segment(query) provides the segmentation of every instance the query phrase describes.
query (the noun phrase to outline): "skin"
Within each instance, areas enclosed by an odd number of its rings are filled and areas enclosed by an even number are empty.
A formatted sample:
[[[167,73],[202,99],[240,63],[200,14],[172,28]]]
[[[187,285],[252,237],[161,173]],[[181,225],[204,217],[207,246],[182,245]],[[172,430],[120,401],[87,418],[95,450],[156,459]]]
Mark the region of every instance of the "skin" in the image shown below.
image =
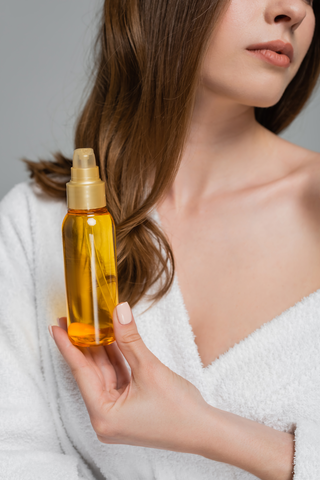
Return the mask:
[[[296,73],[310,45],[315,25],[314,15],[310,3],[302,0],[232,0],[219,26],[212,35],[203,64],[190,130],[179,171],[172,187],[158,207],[161,223],[170,240],[177,265],[177,274],[203,366],[207,366],[219,356],[262,325],[320,287],[320,201],[320,155],[286,142],[257,124],[254,117],[254,106],[268,107],[276,103]],[[290,480],[293,475],[293,435],[273,429],[257,422],[208,406],[194,386],[164,366],[147,348],[138,333],[134,319],[127,325],[120,325],[115,308],[114,325],[117,343],[109,346],[89,349],[77,348],[70,343],[66,331],[65,319],[60,319],[61,327],[52,327],[54,338],[59,349],[72,370],[87,407],[94,430],[101,442],[137,445],[198,454],[211,459],[237,466],[264,480]],[[294,58],[288,68],[277,67],[250,55],[246,50],[250,44],[282,39],[294,46]],[[131,377],[127,371],[121,355],[127,359],[132,371]]]
[[[263,324],[320,287],[319,275],[320,255],[316,183],[319,176],[319,154],[298,147],[283,140],[255,122],[253,106],[268,107],[278,102],[287,86],[295,75],[311,43],[315,21],[312,8],[304,1],[248,0],[233,0],[219,28],[212,37],[202,69],[202,79],[197,96],[190,133],[175,183],[158,210],[163,228],[170,240],[176,261],[176,272],[204,367],[211,364],[217,357]],[[294,58],[289,68],[276,67],[249,54],[246,46],[281,38],[294,46]],[[282,21],[274,22],[278,15],[287,15]],[[232,295],[232,301],[225,302]],[[195,283],[194,278],[202,279]]]

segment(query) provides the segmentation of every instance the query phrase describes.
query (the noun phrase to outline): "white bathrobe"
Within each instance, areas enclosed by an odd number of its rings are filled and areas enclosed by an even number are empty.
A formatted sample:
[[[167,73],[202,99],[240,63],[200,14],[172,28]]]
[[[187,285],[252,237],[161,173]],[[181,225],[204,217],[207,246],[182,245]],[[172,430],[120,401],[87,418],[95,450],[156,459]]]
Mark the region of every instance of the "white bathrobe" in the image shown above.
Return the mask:
[[[51,199],[40,191],[31,181],[14,187],[0,204],[0,323],[0,480],[74,480],[78,479],[139,480],[246,480],[258,478],[241,469],[196,455],[122,445],[106,445],[99,442],[91,425],[87,411],[72,374],[48,332],[48,324],[56,323],[56,317],[66,316],[66,309],[61,226],[67,208],[64,200]],[[320,480],[320,289],[304,298],[236,344],[207,367],[203,368],[180,290],[176,279],[170,292],[150,310],[141,314],[145,308],[142,300],[133,310],[139,331],[148,348],[168,367],[194,384],[209,404],[285,432],[293,433],[295,442],[294,480]]]

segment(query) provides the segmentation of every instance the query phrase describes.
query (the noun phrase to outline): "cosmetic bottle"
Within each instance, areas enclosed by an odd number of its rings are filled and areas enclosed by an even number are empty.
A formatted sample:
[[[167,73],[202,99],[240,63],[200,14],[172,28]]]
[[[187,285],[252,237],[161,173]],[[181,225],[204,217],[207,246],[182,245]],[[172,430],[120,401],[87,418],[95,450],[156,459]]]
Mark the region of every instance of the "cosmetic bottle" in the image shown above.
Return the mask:
[[[118,285],[116,256],[115,227],[113,219],[106,206],[105,183],[101,180],[93,149],[88,148],[74,150],[70,181],[67,185],[67,197],[68,211],[63,221],[62,230],[67,306],[67,321],[69,338],[73,344],[85,347],[103,345],[107,345],[115,341],[112,318],[113,310],[118,302]]]

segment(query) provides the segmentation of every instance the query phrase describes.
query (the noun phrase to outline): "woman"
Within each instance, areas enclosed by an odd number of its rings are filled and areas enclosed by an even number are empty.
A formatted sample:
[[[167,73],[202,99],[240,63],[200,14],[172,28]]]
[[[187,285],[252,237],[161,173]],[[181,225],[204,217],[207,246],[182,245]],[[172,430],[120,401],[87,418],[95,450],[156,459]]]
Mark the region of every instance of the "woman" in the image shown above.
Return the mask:
[[[318,78],[320,67],[320,4],[301,0],[158,0],[105,2],[98,40],[92,90],[76,127],[75,147],[93,147],[106,183],[108,206],[117,224],[120,303],[113,312],[116,343],[104,348],[77,348],[71,344],[66,333],[64,280],[60,227],[66,210],[65,184],[70,172],[71,161],[57,153],[54,162],[27,163],[36,182],[16,186],[1,203],[2,327],[2,429],[1,478],[38,479],[213,479],[316,480],[320,469],[320,247],[320,155],[286,142],[275,135],[291,123],[310,96]],[[59,325],[51,326],[53,315],[59,316]],[[45,332],[48,325],[54,342]]]

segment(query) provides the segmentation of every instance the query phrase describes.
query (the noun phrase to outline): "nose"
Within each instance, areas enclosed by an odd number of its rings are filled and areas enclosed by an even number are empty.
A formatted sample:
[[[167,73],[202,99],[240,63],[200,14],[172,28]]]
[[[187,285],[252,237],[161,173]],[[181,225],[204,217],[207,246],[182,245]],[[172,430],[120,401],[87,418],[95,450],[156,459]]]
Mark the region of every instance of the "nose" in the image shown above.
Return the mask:
[[[305,0],[270,0],[265,11],[265,19],[269,24],[276,23],[281,23],[285,24],[290,28],[292,32],[298,28],[303,21],[306,16],[307,12],[307,6]]]

